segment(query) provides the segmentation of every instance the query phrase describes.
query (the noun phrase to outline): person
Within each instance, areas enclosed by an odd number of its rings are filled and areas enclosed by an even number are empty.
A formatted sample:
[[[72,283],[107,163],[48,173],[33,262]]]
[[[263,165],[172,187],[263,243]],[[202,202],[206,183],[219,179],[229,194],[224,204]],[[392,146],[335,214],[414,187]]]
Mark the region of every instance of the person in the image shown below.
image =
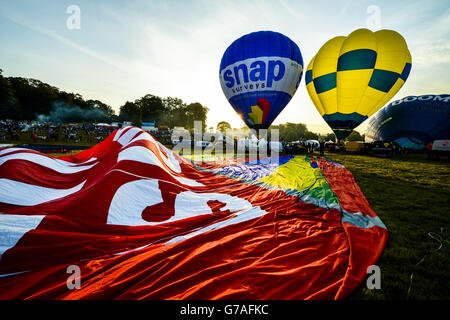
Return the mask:
[[[433,142],[430,142],[426,147],[428,158],[429,159],[433,158],[432,157],[432,150]]]
[[[323,156],[324,154],[324,152],[325,144],[323,140],[321,141],[320,142],[320,155]]]

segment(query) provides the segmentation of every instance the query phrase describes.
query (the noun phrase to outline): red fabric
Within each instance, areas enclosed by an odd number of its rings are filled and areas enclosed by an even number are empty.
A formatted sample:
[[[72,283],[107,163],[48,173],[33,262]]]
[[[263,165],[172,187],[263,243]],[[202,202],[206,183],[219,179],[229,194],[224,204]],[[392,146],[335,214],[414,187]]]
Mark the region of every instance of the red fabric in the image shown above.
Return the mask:
[[[349,261],[349,267],[344,278],[343,285],[336,294],[336,299],[340,299],[345,297],[367,277],[367,267],[371,265],[375,264],[382,252],[387,241],[388,235],[387,229],[376,226],[368,229],[359,228],[349,223],[343,222],[343,227],[347,235],[350,250]],[[351,213],[360,212],[368,216],[373,217],[377,216],[360,189],[351,173],[344,167],[336,165],[320,157],[318,160],[319,167],[326,178],[333,192],[338,196],[340,203],[342,209]]]
[[[270,110],[271,105],[270,104],[267,100],[266,98],[257,98],[257,104],[263,112],[262,123],[263,124],[267,123],[266,122],[267,117]]]
[[[132,129],[128,128],[115,132],[103,142],[93,148],[74,156],[59,158],[79,164],[95,157],[98,164],[83,172],[64,174],[24,160],[9,160],[0,166],[0,177],[40,186],[67,189],[86,181],[82,188],[69,196],[32,206],[23,206],[0,203],[2,214],[28,215],[45,215],[40,224],[23,235],[14,247],[7,250],[0,258],[0,299],[342,299],[359,285],[366,275],[366,268],[377,259],[383,248],[388,232],[379,228],[363,229],[341,222],[341,212],[336,209],[330,210],[299,201],[297,197],[287,195],[283,190],[271,190],[194,168],[187,160],[175,156],[180,163],[181,172],[175,172],[164,161],[168,151],[161,151],[149,135],[143,132],[131,136],[124,145],[114,140]],[[112,200],[120,188],[128,183],[148,178],[157,179],[163,202],[144,208],[141,218],[156,225],[134,226],[107,224],[108,214]],[[227,225],[239,212],[227,209],[224,202],[213,198],[207,202],[210,212],[171,222],[164,222],[175,215],[174,200],[180,193],[188,191],[196,195],[223,194],[248,201],[253,208],[259,208],[266,213],[249,220]],[[348,171],[324,160],[319,160],[319,164],[331,186],[345,208],[361,210],[366,214],[375,215]],[[148,149],[161,161],[161,165],[125,160],[118,162],[118,153],[132,147],[142,147]],[[78,265],[81,270],[81,289],[68,289],[66,282],[70,275],[66,272],[68,265]],[[212,225],[222,221],[225,225],[173,243],[169,241]],[[191,186],[178,182],[177,177],[194,180],[203,185]],[[149,139],[130,141],[141,135],[148,135]],[[341,183],[338,176],[345,178]]]

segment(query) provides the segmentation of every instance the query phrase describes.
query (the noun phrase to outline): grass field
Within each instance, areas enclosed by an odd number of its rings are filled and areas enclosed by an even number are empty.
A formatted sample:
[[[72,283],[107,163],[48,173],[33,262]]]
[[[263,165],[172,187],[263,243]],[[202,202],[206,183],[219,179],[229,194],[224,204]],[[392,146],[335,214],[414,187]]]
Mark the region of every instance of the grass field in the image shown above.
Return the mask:
[[[449,208],[450,192],[450,164],[449,160],[434,161],[428,160],[425,154],[410,154],[389,159],[358,155],[331,153],[326,153],[325,157],[343,165],[352,172],[358,184],[372,207],[388,228],[389,238],[384,251],[377,264],[381,270],[381,289],[368,290],[364,282],[348,299],[367,300],[450,299],[450,212]],[[434,238],[442,236],[442,249],[435,251],[441,244],[429,236],[430,231]],[[420,264],[416,265],[423,257],[424,259]],[[411,284],[411,275],[414,271],[413,279]],[[58,157],[63,154],[51,154]]]
[[[450,161],[429,161],[424,154],[410,154],[389,159],[359,155],[337,154],[325,154],[326,157],[343,165],[352,172],[358,184],[372,207],[388,228],[389,238],[384,251],[378,262],[381,272],[381,290],[368,290],[364,283],[349,299],[397,299],[450,299],[450,212],[449,208],[450,192]],[[431,232],[437,233],[443,238],[441,250],[435,251],[441,244],[427,235]],[[412,271],[414,273],[409,296],[410,279]],[[416,265],[424,256],[426,257],[420,264]],[[438,239],[438,235],[430,234]]]

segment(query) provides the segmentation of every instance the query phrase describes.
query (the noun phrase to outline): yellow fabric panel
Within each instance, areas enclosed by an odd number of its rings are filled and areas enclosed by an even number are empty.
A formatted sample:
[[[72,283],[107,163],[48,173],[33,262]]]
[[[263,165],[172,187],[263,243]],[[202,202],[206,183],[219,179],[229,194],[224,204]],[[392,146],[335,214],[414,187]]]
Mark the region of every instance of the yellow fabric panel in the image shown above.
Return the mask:
[[[310,83],[306,85],[307,90],[310,97],[312,101],[316,108],[322,116],[325,114],[324,108],[320,101],[320,100],[316,92],[313,81],[310,82]],[[315,56],[311,59],[311,60],[307,68],[307,71],[312,70],[313,64],[314,64]]]
[[[408,48],[407,53],[407,58],[406,62],[410,63],[411,65],[412,63],[412,57],[410,52]]]
[[[270,175],[260,179],[258,181],[274,186],[289,189],[294,189],[300,191],[307,189],[311,189],[322,186],[327,183],[323,177],[319,168],[312,168],[309,162],[302,157],[296,157],[274,170]]]
[[[320,93],[318,96],[322,105],[324,106],[324,114],[330,114],[334,113],[338,111],[337,108],[338,108],[337,103],[337,89],[336,88]]]
[[[317,78],[320,76],[335,72],[337,71],[337,62],[342,44],[346,37],[340,36],[341,37],[336,37],[326,42],[319,50],[315,57],[315,61],[312,67],[313,73],[312,72],[313,79]]]
[[[372,110],[377,109],[378,107],[379,102],[386,96],[386,93],[375,89],[368,86],[364,94],[364,95],[359,103],[358,111],[356,111],[362,115],[365,115],[369,117],[372,113]]]
[[[312,70],[315,59],[315,55],[311,60],[310,63],[309,63],[307,68],[306,71]]]
[[[255,106],[251,106],[251,108],[252,112],[248,114],[250,119],[256,124],[261,124],[262,122],[263,115],[263,111],[257,105]]]
[[[371,109],[367,115],[370,116],[373,114],[381,108],[392,99],[397,92],[398,92],[405,82],[401,79],[399,77],[388,93],[383,93],[375,106]],[[375,91],[379,91],[371,88],[369,88]]]
[[[394,31],[390,30],[380,30],[375,33],[377,44],[377,58],[375,66],[376,69],[379,69],[391,71],[401,74],[405,65],[408,60],[410,61],[410,56],[408,48],[406,43],[404,39],[401,35]]]
[[[359,49],[369,49],[377,51],[377,45],[376,38],[373,32],[367,29],[359,29],[352,32],[345,40],[342,44],[339,56],[347,52]]]
[[[346,114],[355,112],[355,111],[361,114],[360,110],[362,106],[361,107],[360,103],[367,88],[373,72],[373,69],[362,69],[360,70],[339,71],[337,74],[337,111],[341,113],[346,113]],[[326,109],[328,112],[328,105]]]
[[[337,62],[341,46],[346,37],[340,36],[332,39],[326,42],[318,52],[315,58],[312,68],[312,75],[314,79],[320,76],[337,72]],[[329,114],[337,111],[337,89],[333,89],[319,94],[318,97],[323,108],[321,114]]]
[[[311,99],[313,103],[316,107],[320,114],[323,115],[325,114],[325,110],[315,90],[314,83],[312,82],[310,82],[306,87]]]

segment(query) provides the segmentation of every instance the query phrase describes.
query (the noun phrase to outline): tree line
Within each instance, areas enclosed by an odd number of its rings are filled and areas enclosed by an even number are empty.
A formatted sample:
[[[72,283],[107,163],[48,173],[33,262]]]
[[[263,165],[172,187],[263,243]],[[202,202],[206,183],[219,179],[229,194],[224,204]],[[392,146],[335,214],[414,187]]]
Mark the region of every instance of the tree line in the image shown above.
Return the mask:
[[[128,101],[120,107],[118,115],[113,108],[99,100],[85,99],[79,94],[66,92],[39,80],[19,77],[4,77],[0,68],[0,119],[23,120],[35,120],[59,122],[118,122],[129,121],[138,127],[144,122],[153,122],[158,126],[165,126],[169,127],[180,126],[189,129],[193,127],[194,120],[202,121],[204,129],[206,124],[208,108],[198,102],[187,104],[180,99],[172,97],[162,98],[154,95],[148,94],[134,101]]]
[[[120,109],[119,119],[128,119],[139,126],[144,122],[153,122],[160,126],[166,126],[170,128],[177,126],[183,127],[189,130],[194,127],[194,121],[201,121],[203,129],[204,131],[206,128],[207,114],[209,109],[198,102],[188,104],[184,103],[181,99],[173,97],[162,98],[151,94],[148,94],[133,102],[127,101]]]
[[[308,130],[306,125],[302,123],[288,123],[277,125],[271,126],[269,130],[269,134],[271,129],[279,129],[279,137],[280,141],[286,141],[286,142],[302,140],[316,140],[331,141],[335,141],[336,137],[334,133],[322,134],[315,133]],[[349,141],[364,141],[364,135],[362,135],[357,131],[353,130],[351,134],[344,140]]]
[[[268,138],[271,138],[272,133],[270,132],[274,129],[278,129],[278,139],[281,141],[288,142],[297,141],[314,140],[335,141],[336,138],[334,133],[323,134],[319,134],[314,132],[309,131],[306,124],[300,123],[292,123],[288,122],[283,124],[275,125],[270,126],[267,133]],[[361,135],[358,131],[353,130],[351,134],[344,140],[349,141],[364,141],[364,135]],[[232,130],[231,126],[227,121],[222,121],[217,124],[216,130],[221,132],[225,134],[227,130]],[[248,129],[245,125],[242,129]]]

